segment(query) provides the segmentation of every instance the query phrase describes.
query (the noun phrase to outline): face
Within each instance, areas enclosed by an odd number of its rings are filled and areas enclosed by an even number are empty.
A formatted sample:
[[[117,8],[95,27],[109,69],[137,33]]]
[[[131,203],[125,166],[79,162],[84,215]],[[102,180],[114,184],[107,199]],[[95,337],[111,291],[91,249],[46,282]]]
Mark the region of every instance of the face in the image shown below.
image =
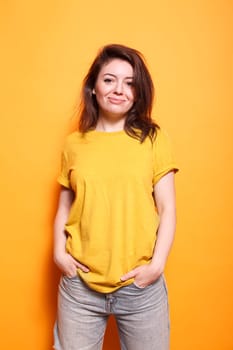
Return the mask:
[[[113,59],[102,67],[97,78],[95,86],[93,93],[96,95],[96,99],[99,107],[99,117],[114,119],[125,117],[133,105],[134,101],[133,74],[133,69],[131,65],[126,61],[119,59]]]

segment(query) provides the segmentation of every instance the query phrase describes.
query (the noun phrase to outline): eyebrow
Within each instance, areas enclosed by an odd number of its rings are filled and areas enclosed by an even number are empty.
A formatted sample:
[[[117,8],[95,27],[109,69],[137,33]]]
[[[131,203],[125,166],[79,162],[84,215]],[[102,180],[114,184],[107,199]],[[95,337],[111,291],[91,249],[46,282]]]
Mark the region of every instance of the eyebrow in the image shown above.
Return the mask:
[[[116,78],[117,76],[111,73],[105,73],[104,76],[107,75],[108,75],[112,76]],[[125,77],[125,79],[133,79],[133,77],[129,76],[130,77]]]

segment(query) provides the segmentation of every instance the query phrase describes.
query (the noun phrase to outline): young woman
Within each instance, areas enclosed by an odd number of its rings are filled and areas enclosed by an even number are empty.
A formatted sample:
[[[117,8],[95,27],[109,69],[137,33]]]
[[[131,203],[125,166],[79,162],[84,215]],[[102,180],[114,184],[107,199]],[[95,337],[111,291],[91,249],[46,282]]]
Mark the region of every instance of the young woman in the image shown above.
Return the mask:
[[[166,287],[163,273],[168,255],[173,241],[175,229],[175,203],[174,174],[177,168],[172,155],[167,134],[150,119],[154,92],[152,80],[142,56],[137,50],[121,45],[107,45],[100,51],[90,68],[83,85],[83,103],[78,130],[67,137],[62,156],[62,169],[58,180],[61,185],[61,191],[54,229],[54,259],[62,274],[59,287],[58,304],[58,316],[55,328],[55,350],[101,350],[108,315],[114,314],[117,322],[122,350],[167,350],[169,346],[169,313]]]

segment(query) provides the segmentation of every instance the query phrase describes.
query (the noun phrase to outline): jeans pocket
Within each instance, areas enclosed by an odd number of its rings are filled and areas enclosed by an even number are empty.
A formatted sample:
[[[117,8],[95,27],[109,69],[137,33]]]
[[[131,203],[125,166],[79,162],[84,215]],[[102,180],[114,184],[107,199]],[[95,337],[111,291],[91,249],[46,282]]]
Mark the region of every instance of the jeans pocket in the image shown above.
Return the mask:
[[[72,280],[76,280],[78,278],[77,274],[71,277],[67,276],[68,275],[63,275],[63,278],[71,281]]]
[[[133,285],[138,289],[144,289],[147,287],[143,287],[139,286],[134,280]]]
[[[164,275],[160,276],[162,277],[163,284],[165,291],[167,298],[168,296],[168,290],[166,281]]]
[[[167,289],[166,282],[163,275],[160,275],[155,281],[148,285],[144,287],[138,285],[135,281],[134,279],[133,285],[138,289],[145,289],[153,286],[154,285],[158,285],[158,286],[162,284],[164,285],[164,289],[165,289],[167,295]]]

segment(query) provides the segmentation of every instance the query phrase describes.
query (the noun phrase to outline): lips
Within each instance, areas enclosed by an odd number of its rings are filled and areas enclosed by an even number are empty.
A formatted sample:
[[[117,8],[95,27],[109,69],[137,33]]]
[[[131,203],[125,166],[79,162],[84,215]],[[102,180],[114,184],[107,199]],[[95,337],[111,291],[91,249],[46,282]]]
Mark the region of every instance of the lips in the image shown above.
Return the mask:
[[[125,102],[125,100],[112,97],[110,97],[107,99],[111,102],[109,103],[116,104],[120,104],[124,102]]]

